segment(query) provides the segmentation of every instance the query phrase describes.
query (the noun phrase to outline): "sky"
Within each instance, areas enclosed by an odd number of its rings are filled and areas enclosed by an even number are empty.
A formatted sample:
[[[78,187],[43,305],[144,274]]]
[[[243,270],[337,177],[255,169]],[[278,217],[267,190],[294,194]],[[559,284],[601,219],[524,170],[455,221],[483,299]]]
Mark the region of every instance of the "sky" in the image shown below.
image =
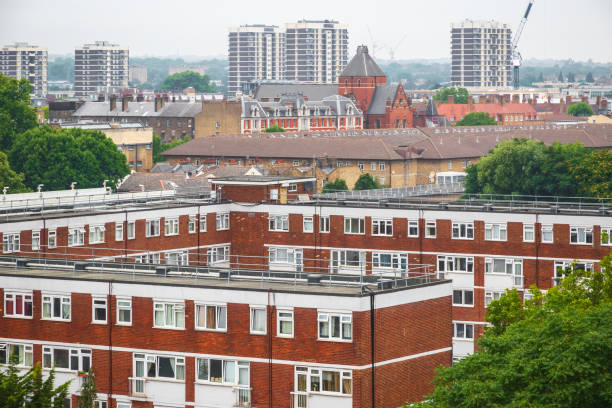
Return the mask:
[[[46,47],[50,54],[72,54],[75,46],[102,40],[129,46],[131,56],[178,56],[226,57],[228,28],[246,24],[267,24],[279,26],[302,19],[334,19],[349,26],[349,55],[353,54],[360,43],[377,47],[376,58],[389,59],[389,49],[394,49],[395,59],[450,59],[450,24],[468,18],[502,21],[516,30],[529,0],[309,0],[305,2],[268,0],[174,0],[0,0],[0,45],[24,42]],[[571,59],[578,61],[612,62],[612,0],[536,0],[519,44],[519,50],[525,59]]]

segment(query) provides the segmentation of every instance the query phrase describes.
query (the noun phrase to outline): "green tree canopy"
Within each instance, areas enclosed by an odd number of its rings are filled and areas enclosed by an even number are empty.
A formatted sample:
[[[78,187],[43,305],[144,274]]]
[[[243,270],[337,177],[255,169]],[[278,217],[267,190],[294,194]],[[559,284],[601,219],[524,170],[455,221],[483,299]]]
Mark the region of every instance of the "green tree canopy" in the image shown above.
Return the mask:
[[[612,153],[607,150],[595,150],[584,156],[574,158],[568,164],[570,177],[568,177],[568,183],[573,183],[577,189],[577,195],[587,197],[608,198],[612,198]]]
[[[446,87],[436,92],[434,96],[434,100],[441,101],[443,103],[447,103],[448,97],[449,95],[453,95],[455,104],[468,104],[469,93],[466,88],[458,87],[457,88],[453,87]]]
[[[0,151],[0,189],[4,187],[9,187],[8,193],[18,193],[25,192],[29,191],[25,186],[23,182],[25,178],[23,174],[17,173],[10,168],[9,162],[6,153]]]
[[[215,92],[215,87],[210,82],[208,75],[200,75],[199,73],[191,71],[184,71],[186,72],[181,72],[170,75],[162,82],[162,90],[182,90],[189,87],[193,87],[196,92]]]
[[[278,125],[276,124],[274,124],[265,129],[265,132],[271,133],[276,132],[285,132],[286,130]]]
[[[323,188],[322,192],[325,193],[332,193],[338,191],[344,191],[348,190],[348,187],[345,180],[340,178],[337,179],[326,183]]]
[[[575,103],[568,107],[567,112],[568,115],[577,116],[589,116],[593,115],[593,110],[591,106],[587,103],[585,102],[577,102],[579,103]]]
[[[362,173],[359,177],[354,186],[353,190],[363,190],[378,189],[382,187],[378,182],[373,176],[368,173]]]
[[[90,367],[89,371],[88,371],[86,380],[83,384],[81,388],[79,401],[78,408],[97,408],[97,400],[98,398],[97,393],[97,389],[95,381],[95,377],[93,367]]]
[[[55,376],[55,370],[52,369],[46,379],[44,379],[40,362],[38,362],[29,370],[25,374],[20,374],[21,370],[16,367],[13,360],[6,370],[0,370],[0,407],[7,408],[64,408],[65,399],[68,398],[68,390],[69,382],[57,387],[54,386]]]
[[[125,156],[118,150],[116,145],[100,131],[79,129],[54,129],[47,126],[43,126],[18,135],[9,154],[9,159],[16,171],[25,174],[25,186],[34,190],[38,184],[44,184],[46,190],[55,190],[66,189],[76,180],[78,188],[101,187],[104,180],[109,180],[109,186],[115,187],[122,178],[130,172]]]
[[[16,135],[26,131],[37,126],[36,115],[36,111],[30,104],[31,85],[26,79],[16,80],[0,74],[0,151],[6,151],[11,148]]]
[[[153,157],[154,163],[162,162],[165,161],[165,157],[161,154],[164,152],[187,142],[192,140],[188,136],[183,139],[179,139],[172,141],[168,143],[162,143],[162,139],[157,135],[153,135]]]
[[[455,126],[478,126],[491,125],[495,125],[496,123],[495,119],[485,112],[471,112],[466,115],[460,120],[455,123]]]

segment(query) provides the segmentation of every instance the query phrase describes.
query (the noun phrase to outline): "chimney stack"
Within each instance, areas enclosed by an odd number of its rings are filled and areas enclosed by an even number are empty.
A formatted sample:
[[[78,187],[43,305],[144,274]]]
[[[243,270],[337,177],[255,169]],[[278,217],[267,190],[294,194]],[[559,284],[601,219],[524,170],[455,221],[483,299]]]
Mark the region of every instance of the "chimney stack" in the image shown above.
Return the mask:
[[[512,97],[512,103],[520,103],[520,95],[517,94],[513,94]]]
[[[473,97],[474,96],[470,95],[468,97],[468,113],[471,112],[472,112],[473,102]]]
[[[154,108],[155,112],[156,112],[160,111],[163,105],[163,99],[159,96],[161,95],[156,95],[154,99]]]
[[[568,95],[566,98],[566,103],[567,105],[571,105],[572,103],[572,97]]]
[[[454,95],[448,95],[447,99],[447,103],[450,104],[454,104]]]
[[[167,95],[166,93],[162,95],[163,100],[164,104],[165,102],[169,102],[169,98],[168,93]],[[163,104],[162,102],[162,106],[163,108]]]
[[[585,103],[588,103],[588,96],[584,95],[586,96],[582,96],[581,101]]]
[[[122,98],[122,112],[124,112],[128,110],[128,104],[131,99],[131,96],[127,96],[125,94]]]
[[[597,96],[596,99],[596,106],[599,108],[601,108],[601,96]]]
[[[99,92],[98,97],[97,101],[100,102],[104,102],[105,100],[105,95],[103,93],[100,93]]]
[[[116,109],[117,101],[117,96],[114,94],[113,93],[110,97],[110,111],[114,111]]]
[[[143,102],[144,100],[144,95],[141,93],[139,93],[136,98],[136,101],[139,102]]]

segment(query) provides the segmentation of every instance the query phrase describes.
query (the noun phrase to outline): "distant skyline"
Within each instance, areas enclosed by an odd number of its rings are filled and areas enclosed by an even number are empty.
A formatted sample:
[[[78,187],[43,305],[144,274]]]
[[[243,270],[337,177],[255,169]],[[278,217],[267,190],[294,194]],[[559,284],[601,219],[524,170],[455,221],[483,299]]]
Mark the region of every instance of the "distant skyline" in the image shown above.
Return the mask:
[[[380,59],[390,59],[389,48],[394,49],[395,59],[450,59],[450,24],[468,18],[500,21],[509,24],[515,32],[529,0],[467,0],[389,1],[335,1],[309,0],[307,9],[285,1],[271,1],[255,2],[242,0],[213,2],[192,0],[172,2],[153,0],[108,0],[96,3],[82,0],[0,0],[0,45],[25,42],[48,48],[49,54],[73,54],[75,46],[105,40],[128,46],[131,56],[181,56],[226,57],[228,28],[246,24],[266,24],[279,26],[302,19],[335,19],[349,26],[349,55],[354,54],[358,45],[378,45],[375,56]],[[518,47],[525,59],[571,59],[579,61],[611,62],[612,0],[584,0],[578,3],[570,0],[536,0]]]

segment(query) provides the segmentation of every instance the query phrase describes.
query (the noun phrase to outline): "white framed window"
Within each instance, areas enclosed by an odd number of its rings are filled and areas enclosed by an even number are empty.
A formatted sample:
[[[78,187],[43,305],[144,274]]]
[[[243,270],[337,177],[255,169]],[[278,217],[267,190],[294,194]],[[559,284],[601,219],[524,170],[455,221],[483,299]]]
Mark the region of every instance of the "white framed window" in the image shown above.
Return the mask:
[[[330,231],[330,217],[328,216],[319,216],[319,232],[322,233],[329,233]]]
[[[305,367],[295,366],[295,376],[297,380],[295,383],[295,391],[302,393],[318,393],[322,392],[327,394],[352,395],[352,375],[350,371],[346,371],[339,369]]]
[[[230,224],[229,213],[217,213],[216,218],[216,229],[219,230],[228,230],[230,226]]]
[[[249,362],[222,359],[196,358],[196,381],[201,382],[215,383],[233,385],[248,386],[250,375],[249,370],[250,366]],[[240,399],[246,398],[248,401],[248,393],[245,395],[240,395]]]
[[[601,227],[600,232],[600,241],[602,246],[612,246],[612,227]]]
[[[318,312],[318,336],[319,340],[346,341],[352,341],[352,315],[350,314],[333,313],[323,312]]]
[[[438,256],[438,271],[443,273],[446,272],[462,272],[473,273],[473,268],[474,262],[473,257],[453,256]]]
[[[129,221],[127,224],[127,238],[128,240],[135,239],[136,234],[135,233],[135,221]]]
[[[207,230],[207,224],[206,222],[207,216],[206,214],[202,214],[200,215],[199,226],[199,231],[202,232],[206,232]]]
[[[71,317],[71,299],[70,295],[43,294],[42,297],[42,319],[58,320],[69,321]]]
[[[132,324],[132,300],[127,298],[117,298],[116,302],[117,312],[117,325],[125,325],[127,326]]]
[[[567,260],[565,261],[555,261],[554,268],[553,285],[556,286],[558,285],[563,277],[568,274],[575,270],[583,270],[593,272],[593,263],[581,261],[573,261]]]
[[[90,349],[67,348],[63,347],[51,347],[43,346],[43,368],[51,369],[52,367],[74,371],[88,371],[91,366],[92,357],[92,353]]]
[[[267,322],[267,315],[265,307],[250,307],[250,334],[266,334]]]
[[[365,234],[365,219],[356,217],[344,217],[344,232],[347,234]]]
[[[570,243],[575,244],[593,244],[593,231],[592,227],[576,227],[572,226],[574,227],[570,227]]]
[[[161,262],[161,254],[158,252],[150,252],[150,253],[136,257],[135,260],[136,263],[155,264],[160,264]]]
[[[523,241],[526,242],[534,242],[535,240],[535,232],[534,225],[532,224],[523,224]]]
[[[419,231],[418,220],[408,220],[408,237],[418,237],[419,235]]]
[[[379,163],[379,171],[384,171],[385,169],[385,163],[386,162],[382,161],[380,162]]]
[[[377,167],[376,162],[372,161],[371,164],[371,169],[372,171],[376,171]]]
[[[361,170],[359,171],[364,171],[365,166],[363,161],[359,161],[358,164],[358,168]]]
[[[372,219],[372,236],[393,236],[393,219]]]
[[[182,303],[155,301],[154,304],[154,327],[158,328],[185,329],[185,317],[184,304]]]
[[[502,291],[485,291],[485,307],[489,305],[493,300],[497,300],[502,296],[504,292]]]
[[[474,297],[473,290],[468,290],[458,289],[453,291],[453,306],[466,306],[473,307],[474,303]]]
[[[33,364],[33,345],[29,344],[7,343],[0,343],[0,364],[8,364],[12,361],[16,366],[23,367],[31,367]]]
[[[394,253],[382,252],[372,252],[372,267],[378,269],[378,268],[389,269],[400,269],[404,271],[407,271],[408,259],[407,254]]]
[[[124,237],[124,228],[123,223],[119,222],[115,223],[115,241],[123,241]]]
[[[513,285],[515,286],[522,287],[523,283],[523,263],[521,259],[505,258],[485,258],[485,273],[513,275]]]
[[[292,310],[288,310],[279,309],[277,312],[277,337],[293,337],[294,323],[294,314]]]
[[[453,323],[453,338],[458,339],[474,339],[474,325],[467,323]]]
[[[269,254],[269,264],[285,264],[302,265],[302,248],[270,247],[268,250]]]
[[[7,253],[20,252],[20,233],[3,233],[3,252]]]
[[[94,297],[92,300],[92,323],[107,323],[107,299],[102,297],[98,298]]]
[[[452,239],[474,239],[474,229],[473,222],[468,223],[452,223]]]
[[[159,355],[152,355],[136,353],[134,355],[134,373],[136,378],[155,378],[164,379],[185,380],[185,359],[182,357]]]
[[[49,230],[48,233],[48,248],[56,248],[57,246],[57,235],[56,230]]]
[[[195,304],[195,311],[196,315],[195,324],[195,328],[198,330],[223,331],[227,331],[227,307],[225,304],[221,305],[213,304]]]
[[[108,402],[104,400],[96,400],[95,403],[95,408],[108,408]],[[131,403],[130,406],[131,408]],[[147,146],[149,146],[148,144]]]
[[[303,232],[306,233],[312,233],[314,228],[313,221],[313,217],[311,216],[304,216],[303,219]]]
[[[164,235],[167,236],[174,236],[179,234],[179,219],[177,218],[165,218],[164,223]]]
[[[146,220],[146,237],[155,237],[160,236],[160,219],[150,219]]]
[[[103,225],[90,225],[89,228],[89,244],[93,244],[104,243],[105,235],[105,226]]]
[[[36,251],[40,250],[40,231],[32,231],[32,242],[31,247],[32,251]]]
[[[293,166],[295,167],[299,166],[299,160],[293,160]]]
[[[196,216],[189,216],[188,227],[188,232],[191,233],[196,233]]]
[[[542,243],[553,243],[554,241],[553,229],[553,225],[543,225],[541,226],[542,230]]]
[[[289,230],[289,215],[277,215],[269,214],[269,231],[278,231],[285,232]]]
[[[33,293],[21,292],[4,291],[4,316],[26,318],[31,318],[33,314]]]
[[[230,250],[230,246],[219,246],[217,247],[207,248],[207,264],[209,265],[217,263],[229,262]]]
[[[425,232],[425,238],[436,238],[436,222],[437,221],[434,220],[430,221],[426,221]]]
[[[288,187],[288,191],[291,192],[297,192],[297,184],[295,183],[290,183]]]
[[[502,241],[507,241],[507,224],[490,224],[486,223],[485,226],[485,240]]]

